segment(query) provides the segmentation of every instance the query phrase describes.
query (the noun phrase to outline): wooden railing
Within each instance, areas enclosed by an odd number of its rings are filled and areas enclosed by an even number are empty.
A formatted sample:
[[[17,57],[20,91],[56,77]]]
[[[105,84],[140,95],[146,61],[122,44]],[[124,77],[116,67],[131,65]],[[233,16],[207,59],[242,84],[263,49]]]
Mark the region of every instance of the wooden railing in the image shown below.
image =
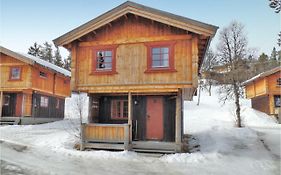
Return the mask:
[[[127,124],[104,124],[93,123],[89,124],[82,124],[81,127],[81,150],[82,150],[88,147],[91,148],[103,148],[104,146],[104,149],[109,148],[113,148],[111,149],[117,148],[116,145],[117,144],[123,148],[125,150],[127,150],[129,146],[129,141],[130,137],[129,130],[129,125]]]

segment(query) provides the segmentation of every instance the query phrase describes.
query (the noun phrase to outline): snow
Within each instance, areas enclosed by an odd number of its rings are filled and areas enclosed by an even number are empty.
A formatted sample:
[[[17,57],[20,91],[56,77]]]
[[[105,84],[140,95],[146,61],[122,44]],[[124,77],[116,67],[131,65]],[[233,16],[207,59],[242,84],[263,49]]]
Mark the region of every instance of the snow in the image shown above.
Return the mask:
[[[22,53],[18,53],[18,54],[23,55],[23,56],[28,58],[40,65],[48,68],[53,70],[66,76],[71,77],[71,72],[65,69],[55,65],[47,61],[41,59],[29,54]]]
[[[126,175],[133,174],[209,174],[251,175],[262,174],[260,175],[280,174],[280,134],[281,126],[271,117],[263,113],[257,111],[250,108],[250,101],[245,99],[241,101],[242,106],[241,113],[244,128],[236,128],[234,125],[234,119],[233,115],[234,111],[233,103],[229,102],[223,105],[218,102],[218,95],[215,87],[213,90],[213,96],[209,96],[204,92],[202,93],[200,106],[196,105],[197,99],[191,102],[185,102],[184,107],[184,132],[192,136],[189,142],[192,153],[171,154],[158,157],[149,156],[129,151],[114,152],[108,151],[78,151],[73,148],[75,143],[79,141],[78,136],[79,123],[76,101],[79,96],[76,94],[66,100],[66,119],[61,121],[46,124],[22,126],[0,126],[1,170],[4,174],[67,174],[122,174]],[[82,101],[85,107],[83,116],[87,116],[88,99],[86,95],[82,94]]]

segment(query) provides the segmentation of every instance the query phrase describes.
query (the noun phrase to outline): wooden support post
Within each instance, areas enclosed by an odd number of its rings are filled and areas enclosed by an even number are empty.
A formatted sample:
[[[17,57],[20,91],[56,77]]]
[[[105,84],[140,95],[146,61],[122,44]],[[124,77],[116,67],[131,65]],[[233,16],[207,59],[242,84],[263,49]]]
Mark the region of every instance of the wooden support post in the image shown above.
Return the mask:
[[[81,136],[80,145],[80,151],[83,151],[84,149],[85,138],[84,135],[84,130],[85,124],[82,124],[81,122],[80,133],[80,138]]]
[[[128,135],[129,133],[129,144],[133,143],[132,142],[132,96],[130,91],[129,90],[128,97],[128,119],[129,131]]]
[[[198,85],[198,37],[194,36],[193,35],[192,42],[192,81],[193,87],[197,87]]]
[[[176,152],[181,152],[182,146],[182,94],[181,89],[179,89],[177,94],[176,103],[176,114],[175,125],[176,123],[175,130],[175,136],[176,148]]]
[[[1,91],[0,94],[0,117],[2,117],[2,113],[3,99],[3,91]]]
[[[124,126],[124,150],[129,150],[129,143],[130,137],[129,139],[130,133],[129,135],[130,130],[130,126],[129,125],[125,125],[127,126]]]
[[[91,94],[88,94],[89,98],[88,111],[88,123],[93,123],[93,119],[92,112],[93,109],[92,108],[93,98]]]

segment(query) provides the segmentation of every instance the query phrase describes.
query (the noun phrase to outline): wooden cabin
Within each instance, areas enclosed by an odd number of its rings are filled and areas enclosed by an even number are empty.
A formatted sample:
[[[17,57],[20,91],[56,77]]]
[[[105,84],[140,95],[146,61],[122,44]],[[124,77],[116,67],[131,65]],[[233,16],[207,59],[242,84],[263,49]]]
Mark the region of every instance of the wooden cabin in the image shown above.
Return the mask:
[[[0,111],[1,121],[16,121],[22,124],[42,123],[62,119],[64,118],[64,113],[65,97],[70,96],[70,79],[71,73],[68,71],[36,57],[26,54],[22,54],[14,52],[6,48],[0,46],[0,72],[1,76],[0,93]]]
[[[253,108],[260,111],[268,114],[277,116],[280,111],[280,106],[281,84],[281,70],[280,66],[270,70],[262,73],[244,82],[245,87],[246,97],[249,99],[251,99],[252,107]]]
[[[55,45],[67,48],[72,53],[71,90],[89,93],[89,123],[82,125],[82,148],[115,149],[127,149],[139,151],[166,152],[178,152],[182,151],[183,127],[183,99],[191,100],[197,85],[198,72],[210,42],[218,27],[148,7],[128,1],[54,40]]]

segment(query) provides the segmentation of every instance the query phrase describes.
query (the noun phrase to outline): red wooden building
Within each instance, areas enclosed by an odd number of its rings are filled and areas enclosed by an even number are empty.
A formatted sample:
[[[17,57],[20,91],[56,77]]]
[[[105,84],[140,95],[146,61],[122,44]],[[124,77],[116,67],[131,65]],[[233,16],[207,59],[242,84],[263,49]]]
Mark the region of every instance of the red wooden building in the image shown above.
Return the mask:
[[[211,40],[216,33],[217,27],[187,18],[131,2],[126,2],[54,40],[55,45],[67,48],[72,54],[71,88],[76,91],[87,92],[90,100],[89,111],[89,123],[83,125],[82,148],[123,149],[130,149],[140,151],[154,151],[173,152],[182,150],[183,126],[183,113],[182,109],[183,99],[191,99],[197,85],[198,73]]]
[[[41,59],[35,57],[27,54],[16,53],[6,48],[0,46],[0,72],[1,76],[0,87],[0,116],[2,122],[15,121],[22,124],[31,123],[40,123],[62,119],[63,119],[64,115],[65,96],[66,97],[70,95],[70,72]]]

